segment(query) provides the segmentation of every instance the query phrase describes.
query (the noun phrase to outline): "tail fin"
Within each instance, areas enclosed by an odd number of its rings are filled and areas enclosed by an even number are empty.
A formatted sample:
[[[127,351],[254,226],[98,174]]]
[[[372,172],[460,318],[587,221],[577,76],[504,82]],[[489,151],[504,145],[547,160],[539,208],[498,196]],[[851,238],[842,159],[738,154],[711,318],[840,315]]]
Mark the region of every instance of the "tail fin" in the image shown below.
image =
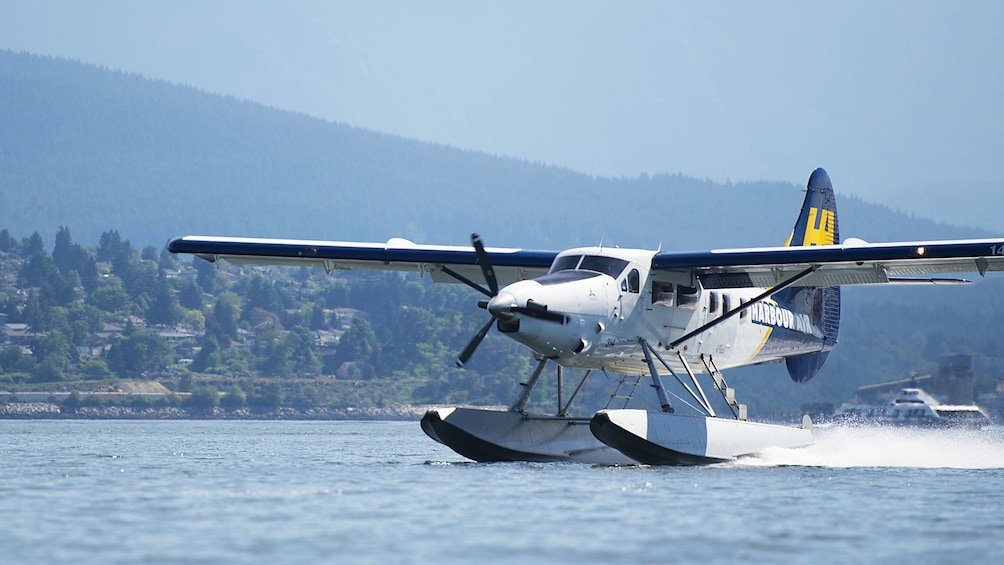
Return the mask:
[[[824,169],[818,168],[811,175],[807,184],[806,196],[792,233],[786,245],[802,246],[825,245],[836,244],[840,242],[835,197],[830,179]]]
[[[837,340],[840,317],[840,287],[790,289],[785,297],[790,303],[811,305],[810,317],[813,323],[823,331],[822,351],[786,358],[786,364],[790,377],[797,382],[804,382],[812,378],[819,371]],[[835,197],[829,176],[823,168],[817,168],[811,175],[808,181],[805,199],[792,233],[786,245],[803,246],[838,244],[840,240]]]

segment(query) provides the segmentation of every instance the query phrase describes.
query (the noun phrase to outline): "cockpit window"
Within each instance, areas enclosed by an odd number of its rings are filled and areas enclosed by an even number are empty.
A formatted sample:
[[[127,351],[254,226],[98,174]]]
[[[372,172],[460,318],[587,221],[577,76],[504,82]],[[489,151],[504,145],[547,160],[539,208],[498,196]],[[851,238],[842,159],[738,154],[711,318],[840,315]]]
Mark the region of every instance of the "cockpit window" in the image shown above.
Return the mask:
[[[554,273],[566,270],[586,270],[606,274],[617,279],[627,266],[629,261],[621,259],[610,257],[591,255],[571,255],[557,258],[554,262],[549,272]]]
[[[628,264],[628,262],[618,258],[598,256],[588,256],[584,256],[579,266],[579,270],[590,270],[606,274],[614,278],[618,278]]]
[[[566,256],[558,257],[551,266],[550,273],[554,273],[565,270],[572,270],[576,268],[581,257],[578,255]]]
[[[567,269],[562,271],[547,274],[547,275],[533,279],[538,283],[545,286],[574,281],[583,280],[598,276],[600,274],[592,271],[574,270]]]

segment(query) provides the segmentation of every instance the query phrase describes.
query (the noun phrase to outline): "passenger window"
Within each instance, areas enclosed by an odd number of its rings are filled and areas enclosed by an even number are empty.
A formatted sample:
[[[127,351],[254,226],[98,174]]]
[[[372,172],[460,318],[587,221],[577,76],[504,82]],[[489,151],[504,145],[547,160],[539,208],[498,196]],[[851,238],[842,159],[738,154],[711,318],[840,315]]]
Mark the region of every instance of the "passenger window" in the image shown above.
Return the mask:
[[[711,292],[709,296],[708,305],[708,309],[709,313],[716,313],[718,309],[719,296],[717,292]]]
[[[652,304],[661,303],[672,306],[674,297],[673,286],[671,283],[666,283],[653,281],[652,286]]]
[[[722,298],[723,310],[723,314],[728,313],[731,309],[731,304],[730,295],[726,294],[723,294]]]
[[[692,308],[696,307],[699,297],[698,289],[693,286],[677,285],[678,298],[678,307],[687,307]]]
[[[631,293],[639,293],[640,289],[640,274],[637,269],[632,269],[624,281],[627,283],[627,291]]]

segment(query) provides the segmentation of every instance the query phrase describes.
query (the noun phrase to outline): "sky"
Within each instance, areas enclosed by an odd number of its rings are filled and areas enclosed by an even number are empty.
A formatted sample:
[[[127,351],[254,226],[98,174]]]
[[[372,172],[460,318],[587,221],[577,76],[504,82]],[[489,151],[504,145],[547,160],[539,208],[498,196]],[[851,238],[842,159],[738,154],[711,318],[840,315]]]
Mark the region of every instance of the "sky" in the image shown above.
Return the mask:
[[[777,180],[803,185],[814,167],[825,166],[839,192],[911,211],[948,209],[966,195],[999,194],[1003,184],[997,172],[1004,127],[1004,41],[999,40],[1004,3],[903,1],[614,2],[558,1],[463,2],[438,0],[357,2],[289,0],[121,1],[0,0],[0,48],[69,58],[381,132],[563,167],[597,176],[630,177],[668,173],[722,181]],[[942,195],[942,203],[924,201],[924,188]],[[984,201],[959,206],[963,210],[988,207]],[[989,203],[996,219],[1004,205]]]

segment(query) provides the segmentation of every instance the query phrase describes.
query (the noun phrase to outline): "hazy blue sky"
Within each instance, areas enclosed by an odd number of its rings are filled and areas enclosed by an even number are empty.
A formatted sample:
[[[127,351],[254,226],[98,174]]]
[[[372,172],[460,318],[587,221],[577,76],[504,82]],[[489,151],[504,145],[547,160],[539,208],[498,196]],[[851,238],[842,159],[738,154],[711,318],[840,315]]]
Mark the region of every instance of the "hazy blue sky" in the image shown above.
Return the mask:
[[[497,2],[169,1],[0,1],[0,47],[68,57],[380,131],[561,166],[596,175],[623,176],[669,172],[722,180],[770,179],[804,183],[814,166],[826,166],[839,190],[879,202],[903,197],[894,189],[949,181],[958,187],[1001,187],[999,167],[1004,129],[1004,3],[903,1],[775,2]]]

